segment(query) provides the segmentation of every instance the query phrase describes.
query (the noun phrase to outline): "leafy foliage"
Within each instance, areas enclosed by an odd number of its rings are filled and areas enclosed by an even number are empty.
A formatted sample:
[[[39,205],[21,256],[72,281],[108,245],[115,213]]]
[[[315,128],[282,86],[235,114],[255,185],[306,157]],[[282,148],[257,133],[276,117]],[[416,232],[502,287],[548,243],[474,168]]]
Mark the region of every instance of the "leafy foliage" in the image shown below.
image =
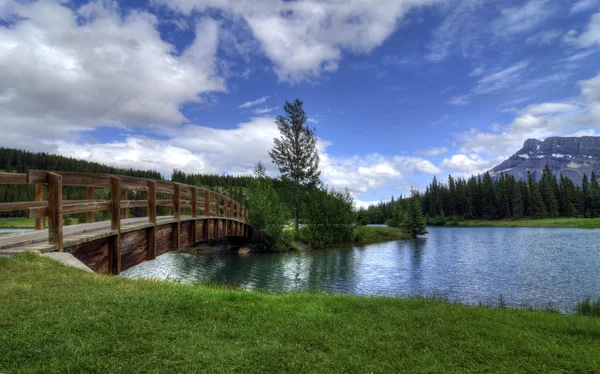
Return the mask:
[[[274,139],[274,147],[269,153],[273,163],[277,165],[281,174],[282,181],[286,184],[286,194],[295,212],[295,227],[297,232],[302,199],[312,189],[318,187],[320,183],[319,158],[316,146],[317,140],[314,130],[306,126],[307,117],[302,107],[303,102],[297,99],[292,103],[286,101],[284,106],[285,116],[278,116],[276,121],[281,137]]]
[[[249,223],[252,228],[253,238],[258,249],[265,251],[280,251],[288,249],[285,245],[285,238],[282,237],[282,233],[289,216],[289,212],[281,202],[277,193],[273,188],[271,180],[266,178],[264,166],[260,163],[256,166],[255,173],[255,177],[251,182],[248,191],[248,217]]]
[[[311,247],[322,248],[333,244],[340,243],[349,242],[353,240],[353,231],[355,220],[355,215],[353,211],[353,200],[348,191],[342,192],[325,189],[314,189],[309,195],[304,205],[304,217],[306,225],[303,231],[306,240]]]

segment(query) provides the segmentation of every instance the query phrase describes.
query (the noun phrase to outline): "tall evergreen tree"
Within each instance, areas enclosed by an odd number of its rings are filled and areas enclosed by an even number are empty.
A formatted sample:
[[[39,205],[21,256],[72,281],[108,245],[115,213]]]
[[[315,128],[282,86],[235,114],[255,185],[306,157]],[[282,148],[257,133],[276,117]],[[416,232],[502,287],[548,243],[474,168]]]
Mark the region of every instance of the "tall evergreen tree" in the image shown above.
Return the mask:
[[[302,106],[303,102],[297,98],[293,103],[286,101],[284,106],[285,116],[278,116],[276,121],[281,137],[274,139],[274,147],[269,153],[272,160],[278,167],[283,180],[287,182],[289,197],[294,208],[295,216],[295,230],[298,231],[298,226],[302,199],[311,189],[316,187],[320,184],[319,157],[316,146],[317,140],[314,128],[312,129],[306,125],[307,118]]]
[[[420,200],[418,194],[413,190],[411,198],[408,199],[406,207],[406,211],[403,219],[401,225],[401,227],[406,234],[415,239],[418,235],[423,235],[427,234],[426,226],[426,222],[424,217],[422,213]]]

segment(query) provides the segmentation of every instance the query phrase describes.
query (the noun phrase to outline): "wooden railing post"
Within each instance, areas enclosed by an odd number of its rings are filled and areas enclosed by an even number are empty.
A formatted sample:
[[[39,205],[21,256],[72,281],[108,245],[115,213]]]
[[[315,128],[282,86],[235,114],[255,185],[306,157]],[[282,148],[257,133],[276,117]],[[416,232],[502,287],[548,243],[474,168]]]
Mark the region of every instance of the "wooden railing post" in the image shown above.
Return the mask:
[[[121,190],[121,200],[128,200],[128,192],[125,188],[124,190]],[[121,211],[121,218],[124,219],[128,218],[128,209],[126,208],[122,208]]]
[[[224,201],[223,206],[225,220],[223,220],[223,235],[226,236],[229,234],[229,219],[228,221],[229,213],[229,201],[228,197],[224,197]]]
[[[62,201],[62,178],[59,174],[53,173],[48,173],[48,202],[49,244],[56,244],[58,252],[63,252]]]
[[[147,259],[152,260],[156,258],[156,222],[157,218],[156,199],[156,182],[152,180],[149,180],[148,185],[149,188],[148,193],[148,213],[149,223],[154,225],[148,229],[147,238]]]
[[[192,197],[191,202],[192,208],[192,212],[191,214],[192,218],[196,218],[197,216],[197,188],[195,187],[191,187],[191,191]],[[195,219],[192,221],[191,228],[192,232],[191,233],[191,241],[192,245],[196,243],[197,239],[196,231],[197,229],[197,220]]]
[[[94,200],[95,198],[94,191],[95,191],[94,187],[86,187],[86,199],[89,200]],[[86,223],[92,223],[95,221],[94,212],[87,212],[86,215]]]
[[[117,231],[116,235],[111,235],[109,243],[109,266],[111,273],[119,275],[121,268],[120,241],[120,217],[121,211],[120,207],[121,197],[120,178],[113,176],[110,177],[111,193],[111,231]]]
[[[210,216],[210,191],[205,189],[204,206],[203,214],[206,218]],[[209,237],[209,224],[210,220],[209,219],[205,219],[203,223],[203,239],[204,241],[208,241]]]
[[[35,201],[43,201],[45,196],[44,195],[44,185],[40,184],[36,184],[35,187]],[[45,227],[45,217],[35,218],[35,230],[43,230]]]
[[[178,221],[174,225],[173,235],[173,240],[175,249],[180,249],[180,198],[181,200],[180,191],[180,186],[177,182],[174,185],[174,218]]]

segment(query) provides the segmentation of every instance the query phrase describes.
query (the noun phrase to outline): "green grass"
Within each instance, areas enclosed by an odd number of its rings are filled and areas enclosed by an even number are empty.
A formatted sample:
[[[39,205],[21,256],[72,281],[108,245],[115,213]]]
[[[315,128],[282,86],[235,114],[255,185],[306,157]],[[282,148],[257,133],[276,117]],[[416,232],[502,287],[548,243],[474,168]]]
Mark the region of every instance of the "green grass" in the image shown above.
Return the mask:
[[[577,303],[576,312],[579,315],[589,316],[596,317],[600,317],[600,299],[594,301],[589,297]]]
[[[426,372],[431,373],[462,372],[597,372],[600,367],[600,319],[544,312],[468,306],[422,298],[387,298],[298,293],[279,295],[203,286],[189,286],[166,282],[127,279],[86,273],[34,255],[23,255],[12,259],[0,259],[0,372],[120,372],[299,372]]]
[[[600,228],[600,218],[577,218],[573,219],[569,218],[549,218],[545,219],[529,219],[507,220],[468,220],[459,222],[457,226],[462,227],[537,227],[560,228],[585,228],[589,229]]]
[[[363,226],[359,226],[354,229],[354,243],[358,244],[362,244],[375,243],[395,240],[406,239],[411,239],[401,229],[392,227],[383,227]]]
[[[21,218],[0,218],[0,228],[34,228],[35,226],[35,220],[33,219]]]

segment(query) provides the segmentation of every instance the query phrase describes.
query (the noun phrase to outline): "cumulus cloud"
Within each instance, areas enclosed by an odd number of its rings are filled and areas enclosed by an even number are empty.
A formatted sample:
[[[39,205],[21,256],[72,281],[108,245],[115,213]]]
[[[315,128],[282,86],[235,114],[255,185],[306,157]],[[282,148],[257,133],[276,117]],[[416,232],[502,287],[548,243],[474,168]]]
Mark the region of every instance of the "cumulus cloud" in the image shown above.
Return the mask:
[[[2,126],[5,133],[33,134],[49,141],[76,137],[77,133],[100,126],[151,126],[157,124],[175,126],[187,121],[179,108],[186,102],[202,102],[202,93],[225,91],[224,81],[214,72],[214,58],[217,47],[219,28],[217,22],[208,19],[200,20],[196,27],[196,37],[186,49],[178,53],[174,46],[161,39],[156,18],[145,11],[131,11],[123,15],[114,3],[92,2],[75,10],[52,0],[30,3],[11,3],[11,22],[0,27],[0,116],[3,120]],[[3,144],[22,147],[22,143],[8,143],[5,137]]]
[[[326,72],[335,71],[344,53],[368,53],[380,45],[394,32],[406,13],[414,7],[433,4],[440,0],[382,0],[377,2],[346,0],[342,1],[332,0],[322,1],[312,0],[298,1],[268,0],[257,2],[245,2],[233,0],[156,0],[153,2],[189,16],[193,11],[202,12],[209,10],[221,11],[223,17],[243,19],[267,56],[274,64],[276,73],[280,80],[294,82],[315,78]]]

